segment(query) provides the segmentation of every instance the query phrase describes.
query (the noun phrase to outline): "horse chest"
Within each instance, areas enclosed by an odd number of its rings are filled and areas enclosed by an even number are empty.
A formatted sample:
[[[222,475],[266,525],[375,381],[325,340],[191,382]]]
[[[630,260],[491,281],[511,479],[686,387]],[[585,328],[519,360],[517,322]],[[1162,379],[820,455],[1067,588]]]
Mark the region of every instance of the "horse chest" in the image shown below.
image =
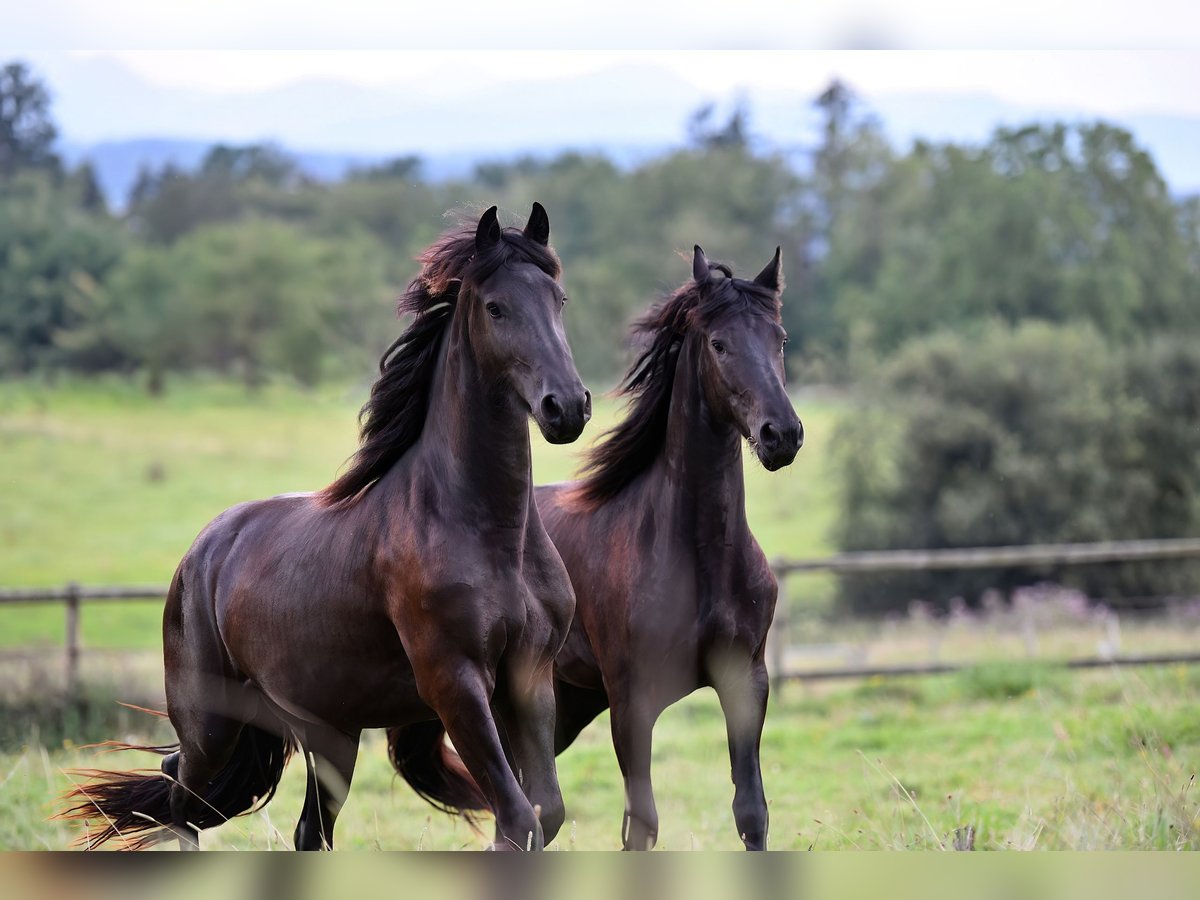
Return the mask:
[[[702,645],[736,643],[755,645],[764,640],[772,618],[777,589],[768,569],[752,554],[731,554],[714,566],[712,559],[699,554],[695,581],[698,640]]]
[[[551,653],[562,643],[574,613],[574,594],[558,557],[546,558],[537,554],[522,553],[498,563],[486,552],[469,553],[464,550],[438,572],[438,577],[403,587],[395,601],[400,618],[410,622],[420,620],[435,621],[439,626],[428,633],[434,643],[451,634],[455,640],[465,637],[491,657],[502,648]]]

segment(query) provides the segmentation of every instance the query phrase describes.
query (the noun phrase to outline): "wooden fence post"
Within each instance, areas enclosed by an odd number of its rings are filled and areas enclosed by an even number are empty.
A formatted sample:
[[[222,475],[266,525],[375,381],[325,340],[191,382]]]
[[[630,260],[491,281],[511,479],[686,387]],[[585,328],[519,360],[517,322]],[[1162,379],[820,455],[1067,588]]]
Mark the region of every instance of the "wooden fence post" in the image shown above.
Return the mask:
[[[67,584],[66,609],[66,685],[68,693],[74,694],[78,688],[80,647],[79,632],[80,601],[81,591],[79,583],[74,581]]]

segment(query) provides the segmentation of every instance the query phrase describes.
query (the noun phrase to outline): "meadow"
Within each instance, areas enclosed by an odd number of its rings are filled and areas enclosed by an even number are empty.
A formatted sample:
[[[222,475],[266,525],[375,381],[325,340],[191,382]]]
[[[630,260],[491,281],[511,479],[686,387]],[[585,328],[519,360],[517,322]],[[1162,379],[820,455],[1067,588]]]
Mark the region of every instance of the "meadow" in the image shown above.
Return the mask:
[[[950,849],[959,830],[974,827],[976,849],[1200,849],[1200,797],[1192,784],[1200,745],[1200,673],[1191,668],[1063,674],[1028,666],[986,667],[956,676],[823,687],[790,685],[773,699],[762,748],[773,849]],[[740,847],[733,824],[723,722],[715,699],[704,691],[667,711],[656,730],[653,762],[661,824],[660,849],[734,850]],[[466,824],[428,808],[390,771],[381,734],[369,734],[361,747],[353,788],[338,824],[337,845],[354,849],[458,849],[484,846]],[[72,768],[154,766],[158,758],[129,752],[108,756],[63,742],[52,747],[34,742],[0,755],[0,848],[65,848],[75,833],[63,823],[47,820]],[[568,821],[551,849],[618,849],[623,792],[604,715],[558,761]],[[287,849],[304,793],[303,766],[294,759],[272,804],[201,836],[206,848]],[[106,733],[105,737],[145,736],[143,716],[125,733]]]
[[[278,383],[251,395],[235,384],[196,381],[174,385],[164,398],[154,399],[126,380],[103,380],[52,386],[0,383],[0,586],[48,586],[75,580],[83,584],[165,584],[200,529],[220,511],[238,502],[285,492],[317,489],[329,483],[356,446],[356,413],[366,395],[366,384],[304,392]],[[840,407],[836,401],[814,397],[796,401],[809,437],[795,465],[773,476],[749,457],[746,465],[749,516],[767,555],[824,553],[834,505],[834,488],[825,466],[829,435]],[[84,643],[94,647],[157,647],[160,617],[153,604],[119,603],[87,608],[83,616]],[[612,399],[600,399],[583,438],[575,445],[551,446],[534,433],[534,475],[540,483],[568,479],[578,469],[580,453],[613,421],[620,408]],[[61,640],[63,615],[60,609],[0,609],[0,646]]]
[[[1198,848],[1200,805],[1191,783],[1200,746],[1200,671],[1185,667],[1069,674],[1033,664],[990,663],[953,676],[826,685],[789,684],[774,696],[763,741],[764,777],[771,806],[772,846],[778,849],[942,849],[953,845],[957,828],[974,826],[977,848]],[[0,586],[165,582],[198,530],[217,512],[240,500],[323,486],[355,447],[355,416],[365,385],[306,392],[271,384],[255,395],[218,382],[187,381],[155,400],[126,382],[102,380],[52,385],[0,384]],[[73,768],[152,766],[156,758],[134,754],[106,756],[80,745],[92,740],[165,737],[155,719],[116,707],[114,698],[152,705],[162,702],[158,604],[117,603],[84,609],[86,691],[80,701],[51,700],[42,688],[55,683],[63,622],[58,608],[12,607],[0,611],[0,645],[9,650],[45,645],[47,663],[5,665],[0,693],[0,848],[63,848],[73,836],[70,827],[47,819]],[[666,712],[656,732],[654,767],[662,826],[659,846],[668,849],[736,849],[723,722],[714,697],[702,692]],[[773,475],[747,462],[750,519],[769,556],[824,554],[837,502],[828,438],[847,403],[836,398],[802,395],[796,399],[808,437],[795,466]],[[380,735],[367,735],[337,837],[341,848],[448,849],[483,845],[465,823],[430,810],[391,774]],[[561,850],[618,847],[623,792],[603,716],[559,762],[569,821],[552,847]],[[204,836],[207,848],[287,848],[303,794],[302,765],[292,764],[272,805]],[[535,436],[535,471],[540,482],[568,478],[578,463],[579,447],[551,447]],[[983,658],[997,641],[989,631],[964,629],[954,637],[955,653]],[[793,604],[802,608],[824,602],[828,585],[810,579]],[[584,438],[592,440],[617,413],[617,404],[604,400]]]

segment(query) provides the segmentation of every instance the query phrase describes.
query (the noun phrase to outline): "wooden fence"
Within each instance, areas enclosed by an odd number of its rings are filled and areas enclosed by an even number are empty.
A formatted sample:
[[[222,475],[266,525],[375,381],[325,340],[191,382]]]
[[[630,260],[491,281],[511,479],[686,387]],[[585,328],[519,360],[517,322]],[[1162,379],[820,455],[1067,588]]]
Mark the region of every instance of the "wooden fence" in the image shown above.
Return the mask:
[[[787,671],[783,658],[788,644],[779,634],[786,630],[787,576],[799,573],[826,572],[836,574],[852,574],[1029,567],[1033,568],[1200,558],[1200,538],[1186,538],[1086,543],[1002,546],[932,550],[866,551],[809,559],[776,559],[771,565],[780,582],[780,598],[768,656],[773,683],[876,677],[936,675],[961,671],[970,665],[940,663],[873,667],[861,666]],[[1193,653],[1061,659],[1054,664],[1070,669],[1200,663],[1200,652]]]
[[[788,575],[805,572],[829,572],[835,574],[1077,565],[1190,558],[1200,558],[1200,538],[1091,543],[989,547],[942,550],[911,550],[844,553],[817,559],[780,559],[771,564],[781,583],[780,609],[785,609],[785,584]],[[166,586],[139,586],[85,587],[73,582],[59,588],[0,588],[0,605],[25,604],[65,604],[65,671],[68,688],[78,685],[81,650],[80,629],[81,607],[86,603],[122,601],[163,601],[167,592]],[[783,665],[784,642],[775,639],[771,649],[771,667],[775,681],[927,675],[958,671],[963,665],[941,664],[888,667],[854,667],[785,672]],[[1200,663],[1200,653],[1153,656],[1147,655],[1106,658],[1084,658],[1059,661],[1059,665],[1074,669],[1113,666],[1184,664]]]

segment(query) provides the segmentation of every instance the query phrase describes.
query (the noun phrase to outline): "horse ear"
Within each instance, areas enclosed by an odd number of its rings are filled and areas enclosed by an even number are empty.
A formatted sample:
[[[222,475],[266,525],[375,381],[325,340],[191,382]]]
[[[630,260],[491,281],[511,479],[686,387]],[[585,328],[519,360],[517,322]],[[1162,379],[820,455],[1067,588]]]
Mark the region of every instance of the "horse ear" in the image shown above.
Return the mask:
[[[699,245],[694,245],[693,270],[693,276],[696,282],[700,284],[707,282],[710,276],[709,264],[703,250]]]
[[[775,253],[772,259],[754,280],[755,283],[769,290],[777,292],[781,289],[783,276],[781,258],[781,248],[777,246]]]
[[[548,245],[550,230],[550,224],[545,208],[536,200],[533,204],[531,213],[523,232],[525,237],[543,246]]]
[[[475,247],[478,252],[491,248],[501,241],[501,230],[497,216],[498,210],[497,206],[492,206],[480,217],[475,236]]]

